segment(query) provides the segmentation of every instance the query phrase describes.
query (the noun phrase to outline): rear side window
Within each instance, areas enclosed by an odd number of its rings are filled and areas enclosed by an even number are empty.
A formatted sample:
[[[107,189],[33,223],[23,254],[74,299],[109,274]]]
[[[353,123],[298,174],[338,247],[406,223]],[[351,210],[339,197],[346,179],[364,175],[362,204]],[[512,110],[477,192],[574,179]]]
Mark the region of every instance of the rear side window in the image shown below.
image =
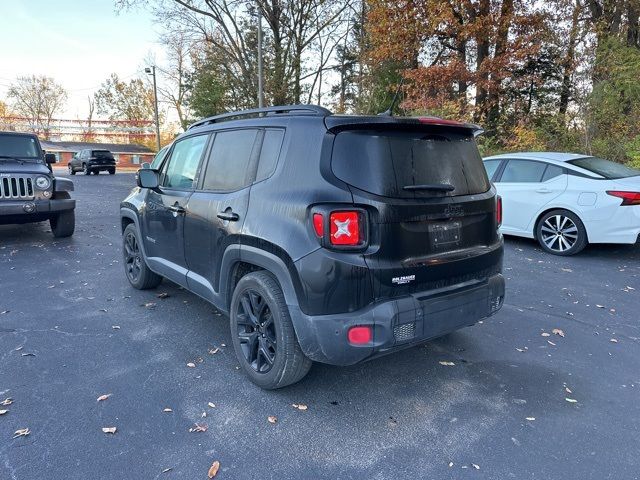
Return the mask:
[[[284,130],[267,129],[264,134],[257,173],[256,181],[262,180],[270,176],[273,172],[275,170],[280,153],[284,136]]]
[[[564,169],[561,167],[554,165],[549,164],[546,169],[542,178],[542,182],[545,182],[552,179],[564,174]]]
[[[479,194],[489,190],[490,184],[473,136],[456,133],[434,134],[422,132],[407,132],[368,130],[340,132],[336,137],[332,157],[332,170],[336,176],[347,183],[365,191],[382,196],[400,198],[410,198],[430,196]],[[448,186],[451,191],[413,190],[410,187],[432,185]]]
[[[517,183],[529,183],[540,182],[545,171],[547,165],[541,162],[525,160],[509,160],[501,176],[500,182]]]
[[[258,133],[257,129],[243,129],[217,132],[210,152],[203,183],[203,190],[224,191],[234,191],[252,184],[255,173],[255,164],[253,160],[253,153]]]

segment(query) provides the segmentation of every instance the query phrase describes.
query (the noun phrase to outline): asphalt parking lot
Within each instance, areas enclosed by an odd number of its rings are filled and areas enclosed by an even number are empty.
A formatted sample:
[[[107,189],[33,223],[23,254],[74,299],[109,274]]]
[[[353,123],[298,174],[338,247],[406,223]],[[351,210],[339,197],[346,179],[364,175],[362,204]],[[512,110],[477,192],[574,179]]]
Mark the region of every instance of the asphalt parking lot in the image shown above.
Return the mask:
[[[142,292],[130,288],[123,273],[120,249],[119,203],[135,182],[132,174],[76,176],[77,228],[72,239],[54,240],[47,225],[0,226],[0,399],[14,399],[0,418],[0,479],[99,479],[205,478],[212,461],[220,461],[219,479],[277,478],[460,479],[632,479],[640,477],[640,246],[594,246],[574,258],[545,255],[533,241],[506,241],[507,303],[496,317],[423,346],[345,369],[317,364],[301,383],[275,392],[264,392],[243,377],[231,348],[227,319],[199,298],[165,281],[157,290]],[[30,435],[12,439],[16,429],[30,428]],[[116,434],[103,434],[102,427],[117,427]],[[207,431],[189,432],[197,422]]]

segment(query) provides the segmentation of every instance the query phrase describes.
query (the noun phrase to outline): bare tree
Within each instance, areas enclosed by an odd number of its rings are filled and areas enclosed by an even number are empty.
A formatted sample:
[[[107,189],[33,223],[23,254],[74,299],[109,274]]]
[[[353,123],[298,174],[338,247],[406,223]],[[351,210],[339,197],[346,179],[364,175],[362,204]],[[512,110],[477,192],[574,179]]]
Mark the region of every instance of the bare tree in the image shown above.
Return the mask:
[[[162,79],[158,85],[158,94],[161,100],[169,104],[176,111],[182,130],[186,129],[190,116],[187,104],[188,88],[186,84],[191,65],[191,60],[193,56],[192,47],[192,43],[186,33],[182,31],[175,31],[162,38],[165,46],[168,59],[168,63],[164,68],[157,67],[162,74]]]
[[[51,123],[55,113],[60,111],[64,106],[68,97],[66,90],[49,77],[32,75],[28,76],[18,77],[15,82],[10,85],[7,96],[12,102],[12,107],[16,114],[26,119],[31,130],[47,138],[49,137]]]

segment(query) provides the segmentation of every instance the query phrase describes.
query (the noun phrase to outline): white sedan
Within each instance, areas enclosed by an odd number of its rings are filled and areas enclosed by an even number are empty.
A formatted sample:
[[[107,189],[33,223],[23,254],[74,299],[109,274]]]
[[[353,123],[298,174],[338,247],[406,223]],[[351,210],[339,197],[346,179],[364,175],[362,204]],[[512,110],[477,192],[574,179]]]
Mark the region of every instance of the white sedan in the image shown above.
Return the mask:
[[[498,155],[485,158],[484,163],[489,177],[495,185],[503,203],[503,218],[501,230],[503,234],[537,239],[544,250],[557,255],[572,255],[578,253],[589,243],[611,243],[632,244],[640,242],[640,171],[600,158],[580,154],[527,152]]]

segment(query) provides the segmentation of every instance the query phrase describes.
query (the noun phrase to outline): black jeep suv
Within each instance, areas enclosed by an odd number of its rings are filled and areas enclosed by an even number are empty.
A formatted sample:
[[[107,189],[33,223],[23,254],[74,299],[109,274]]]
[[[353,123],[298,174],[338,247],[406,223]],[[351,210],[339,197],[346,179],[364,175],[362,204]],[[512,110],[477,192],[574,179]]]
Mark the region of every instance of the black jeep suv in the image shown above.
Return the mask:
[[[176,140],[158,169],[139,169],[138,186],[121,204],[124,260],[127,278],[136,289],[153,288],[165,277],[204,298],[229,315],[234,349],[241,365],[253,382],[264,388],[282,387],[302,379],[314,361],[344,366],[412,346],[472,324],[497,312],[503,304],[504,282],[502,274],[503,242],[498,230],[502,207],[485,171],[473,136],[481,131],[477,126],[432,118],[339,116],[315,105],[266,108],[222,115],[198,121]]]
[[[71,200],[70,193],[75,188],[70,180],[53,176],[50,164],[57,162],[54,154],[44,154],[37,136],[31,134],[10,132],[0,132],[0,224],[13,224],[37,222],[49,220],[54,237],[69,237],[75,232],[75,200]]]
[[[81,171],[86,175],[94,174],[98,175],[100,171],[108,171],[109,174],[113,175],[116,171],[116,161],[112,153],[108,150],[98,150],[84,149],[75,154],[68,165],[68,170],[70,175],[75,175],[77,171]]]

